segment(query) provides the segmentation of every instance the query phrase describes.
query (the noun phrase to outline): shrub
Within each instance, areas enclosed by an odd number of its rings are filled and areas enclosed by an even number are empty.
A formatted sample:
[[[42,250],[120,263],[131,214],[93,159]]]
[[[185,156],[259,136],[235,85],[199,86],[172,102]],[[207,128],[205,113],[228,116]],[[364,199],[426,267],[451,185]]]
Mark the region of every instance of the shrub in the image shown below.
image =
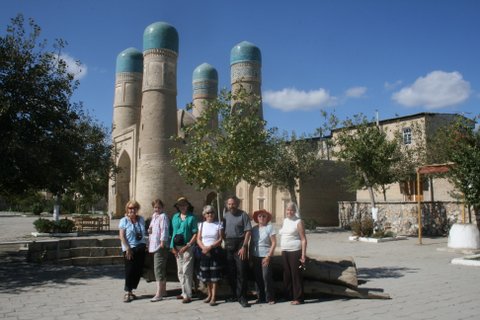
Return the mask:
[[[43,205],[40,203],[36,203],[32,205],[31,210],[34,215],[40,215],[43,210]]]
[[[365,218],[361,220],[358,219],[351,222],[350,225],[353,234],[357,236],[365,237],[369,237],[373,234],[374,226],[374,222],[372,218]]]
[[[47,219],[38,218],[40,219],[35,220],[33,223],[36,230],[41,233],[51,233],[54,228],[55,222]]]
[[[311,219],[307,218],[308,219],[303,219],[304,221],[305,229],[308,230],[315,230],[318,225],[317,221],[315,219]]]
[[[38,232],[43,233],[59,232],[60,233],[68,233],[72,232],[75,226],[74,222],[72,220],[66,219],[62,219],[58,221],[54,221],[46,219],[40,218],[33,222],[35,228]]]
[[[68,233],[72,232],[75,226],[75,224],[73,221],[66,218],[64,219],[62,219],[54,223],[55,225],[55,231],[57,232],[64,233]]]

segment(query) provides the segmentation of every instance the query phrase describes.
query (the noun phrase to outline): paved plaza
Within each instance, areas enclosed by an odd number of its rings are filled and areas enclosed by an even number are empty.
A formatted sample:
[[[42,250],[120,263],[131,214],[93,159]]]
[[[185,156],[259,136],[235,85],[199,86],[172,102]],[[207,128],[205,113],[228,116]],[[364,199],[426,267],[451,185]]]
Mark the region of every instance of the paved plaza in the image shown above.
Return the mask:
[[[389,293],[391,300],[368,300],[326,296],[307,300],[304,305],[296,306],[285,303],[254,305],[250,308],[243,308],[237,303],[225,303],[221,299],[218,306],[212,307],[198,299],[187,305],[172,298],[153,304],[149,300],[155,289],[155,284],[142,281],[137,292],[139,299],[127,304],[122,302],[123,294],[123,266],[79,267],[29,264],[20,256],[7,256],[1,252],[0,279],[0,319],[36,319],[100,319],[104,320],[117,319],[229,319],[382,319],[480,319],[480,268],[451,264],[450,260],[463,254],[446,250],[447,238],[424,238],[421,246],[416,238],[384,243],[353,242],[348,240],[349,232],[333,228],[327,228],[307,235],[308,243],[308,254],[316,256],[352,256],[357,264],[361,287]],[[16,244],[5,245],[6,242],[24,241],[29,240],[35,218],[29,217],[0,217],[0,252],[10,249]],[[172,292],[179,288],[179,283],[168,283],[168,289]],[[117,225],[119,220],[113,220],[112,227]]]

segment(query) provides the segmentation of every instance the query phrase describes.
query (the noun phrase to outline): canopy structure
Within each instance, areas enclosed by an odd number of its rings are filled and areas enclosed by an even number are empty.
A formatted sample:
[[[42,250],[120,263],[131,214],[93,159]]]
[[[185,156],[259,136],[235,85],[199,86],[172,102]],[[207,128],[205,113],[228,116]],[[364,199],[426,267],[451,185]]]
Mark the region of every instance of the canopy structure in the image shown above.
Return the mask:
[[[417,192],[418,214],[418,230],[419,244],[422,244],[422,225],[421,212],[422,214],[421,205],[421,201],[422,203],[420,192],[421,188],[420,187],[421,175],[437,174],[444,173],[448,172],[454,164],[452,163],[447,163],[443,164],[434,164],[422,166],[417,168]]]

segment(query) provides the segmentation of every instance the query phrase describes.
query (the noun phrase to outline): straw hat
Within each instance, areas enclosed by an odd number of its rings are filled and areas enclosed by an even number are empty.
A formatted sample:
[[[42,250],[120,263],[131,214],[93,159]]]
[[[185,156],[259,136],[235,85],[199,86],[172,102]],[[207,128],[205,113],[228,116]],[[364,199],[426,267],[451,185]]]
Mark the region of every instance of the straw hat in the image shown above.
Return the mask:
[[[175,209],[176,207],[178,211],[180,209],[178,208],[180,204],[186,204],[190,209],[192,206],[191,204],[186,197],[180,197],[180,199],[179,197],[174,205]]]
[[[262,210],[255,211],[253,214],[253,219],[258,225],[258,215],[261,214],[266,214],[267,216],[266,220],[267,223],[271,221],[272,217],[271,213],[270,213],[264,209],[260,209]]]

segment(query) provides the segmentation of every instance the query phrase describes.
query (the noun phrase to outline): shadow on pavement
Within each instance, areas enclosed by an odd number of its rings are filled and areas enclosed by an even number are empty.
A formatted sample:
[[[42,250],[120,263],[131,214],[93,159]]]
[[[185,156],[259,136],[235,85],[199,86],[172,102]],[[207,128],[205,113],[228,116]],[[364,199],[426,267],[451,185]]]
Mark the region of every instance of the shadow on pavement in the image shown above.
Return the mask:
[[[97,279],[107,277],[113,279],[123,279],[123,265],[105,266],[91,266],[87,267],[51,265],[45,264],[28,263],[22,254],[6,252],[1,252],[0,257],[2,263],[0,266],[0,293],[19,294],[23,292],[28,291],[37,286],[41,285],[45,286],[58,287],[65,285],[72,286],[79,285],[87,285],[83,280],[92,279]]]
[[[389,278],[400,278],[404,276],[408,273],[416,273],[418,269],[409,268],[401,267],[378,267],[376,268],[358,268],[357,270],[358,274],[358,278],[366,282],[370,279]]]

